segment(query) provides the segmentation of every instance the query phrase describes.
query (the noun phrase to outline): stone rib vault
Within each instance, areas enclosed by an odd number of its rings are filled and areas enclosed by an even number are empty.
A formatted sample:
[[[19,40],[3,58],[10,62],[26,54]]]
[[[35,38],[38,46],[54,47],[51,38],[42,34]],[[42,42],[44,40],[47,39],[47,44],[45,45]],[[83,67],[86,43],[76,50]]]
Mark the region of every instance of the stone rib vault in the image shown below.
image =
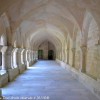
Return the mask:
[[[18,75],[23,73],[28,67],[32,65],[39,60],[55,60],[58,64],[59,62],[60,66],[70,71],[71,74],[88,88],[93,94],[97,96],[97,98],[100,98],[100,0],[0,0],[0,86],[1,88],[6,85],[10,82],[14,80]]]

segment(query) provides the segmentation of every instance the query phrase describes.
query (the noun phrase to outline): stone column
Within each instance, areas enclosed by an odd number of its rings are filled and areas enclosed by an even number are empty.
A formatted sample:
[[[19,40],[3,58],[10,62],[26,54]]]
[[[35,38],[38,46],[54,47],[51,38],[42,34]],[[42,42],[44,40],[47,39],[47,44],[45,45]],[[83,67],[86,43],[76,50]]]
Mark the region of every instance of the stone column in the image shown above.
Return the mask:
[[[32,60],[34,63],[34,52],[32,50]]]
[[[67,63],[67,48],[65,51],[66,56],[65,57],[65,63]]]
[[[23,55],[23,61],[25,65],[27,65],[27,61],[26,57],[27,53],[27,50],[24,50]]]
[[[34,59],[36,62],[37,58],[37,53],[38,52],[34,51]]]
[[[6,54],[7,46],[3,46],[1,50],[2,54],[2,67],[1,72],[4,73],[5,73],[7,68],[6,67]]]
[[[7,48],[6,55],[6,60],[5,58],[6,62],[7,70],[12,69],[13,69],[12,62],[12,52],[14,48],[10,46]]]
[[[28,55],[29,53],[29,66],[31,66],[31,52],[30,49]]]
[[[59,59],[60,61],[60,50],[58,51]]]
[[[30,50],[28,50],[28,60],[30,64]]]
[[[36,51],[34,51],[34,61],[36,61]]]
[[[62,52],[60,50],[60,60],[62,60]]]
[[[17,64],[19,69],[19,73],[21,73],[26,70],[26,66],[24,65],[23,58],[23,53],[24,49],[20,48],[19,47],[17,54]]]
[[[61,49],[61,61],[63,61],[63,49]]]
[[[65,50],[63,48],[62,52],[63,56],[62,54],[63,57],[62,58],[63,63],[65,59]]]
[[[38,51],[36,51],[36,62],[38,59]]]
[[[69,64],[69,48],[67,48],[67,64]]]
[[[75,67],[75,50],[77,49],[73,48],[72,49],[72,67]]]
[[[25,49],[23,49],[21,53],[21,63],[24,64],[24,53]]]
[[[64,50],[65,54],[64,53],[65,57],[64,61],[66,64],[67,58],[67,50],[66,49]]]
[[[31,66],[33,61],[32,60],[32,51],[30,51],[30,52],[31,64]]]
[[[32,65],[34,62],[33,55],[33,51],[31,51],[31,57]]]
[[[32,57],[31,50],[29,50],[29,64],[31,67],[32,63]]]
[[[97,60],[97,66],[96,64],[97,68],[97,71],[98,75],[97,80],[100,84],[100,42],[99,40],[97,45],[96,43],[97,49],[97,54],[96,52],[97,56],[96,54]]]
[[[17,64],[19,67],[24,64],[23,59],[23,53],[24,49],[20,48],[18,48],[17,55]]]
[[[86,72],[86,63],[87,51],[87,46],[81,46],[81,72],[87,73]]]
[[[21,53],[23,49],[22,48],[18,48],[17,55],[17,63],[18,67],[22,65],[21,58]]]
[[[56,59],[58,59],[58,49],[56,52]]]
[[[17,68],[18,67],[17,62],[17,52],[18,48],[14,48],[13,53],[13,64],[14,68]]]
[[[27,67],[29,67],[29,50],[27,50],[26,53],[26,57]]]

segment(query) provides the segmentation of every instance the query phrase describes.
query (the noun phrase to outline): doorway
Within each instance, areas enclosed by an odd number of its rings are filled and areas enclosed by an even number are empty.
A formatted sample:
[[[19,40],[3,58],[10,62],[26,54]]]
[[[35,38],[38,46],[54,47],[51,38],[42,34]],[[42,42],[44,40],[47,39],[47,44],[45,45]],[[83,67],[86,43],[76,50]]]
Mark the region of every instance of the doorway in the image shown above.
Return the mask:
[[[48,53],[48,60],[54,60],[54,51],[53,50],[49,50]]]
[[[43,50],[38,50],[38,59],[43,59]]]

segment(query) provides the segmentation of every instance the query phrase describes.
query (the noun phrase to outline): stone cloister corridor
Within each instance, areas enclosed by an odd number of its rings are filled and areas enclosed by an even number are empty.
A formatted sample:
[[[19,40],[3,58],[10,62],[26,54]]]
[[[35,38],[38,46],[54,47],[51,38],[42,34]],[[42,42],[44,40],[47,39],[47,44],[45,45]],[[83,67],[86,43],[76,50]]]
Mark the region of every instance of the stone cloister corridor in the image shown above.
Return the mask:
[[[44,96],[50,95],[51,99],[49,100],[100,100],[100,0],[0,0],[0,98],[5,100],[4,96],[23,96],[46,95]]]
[[[12,82],[2,89],[3,91],[2,90],[4,97],[5,97],[9,99],[9,97],[15,98],[20,97],[18,98],[27,97],[32,99],[33,100],[36,98],[38,98],[35,100],[38,100],[40,95],[41,99],[39,100],[43,100],[42,98],[46,96],[47,100],[99,100],[88,90],[69,73],[71,72],[69,72],[63,68],[54,61],[39,61],[34,65],[28,68],[28,70],[26,71]]]

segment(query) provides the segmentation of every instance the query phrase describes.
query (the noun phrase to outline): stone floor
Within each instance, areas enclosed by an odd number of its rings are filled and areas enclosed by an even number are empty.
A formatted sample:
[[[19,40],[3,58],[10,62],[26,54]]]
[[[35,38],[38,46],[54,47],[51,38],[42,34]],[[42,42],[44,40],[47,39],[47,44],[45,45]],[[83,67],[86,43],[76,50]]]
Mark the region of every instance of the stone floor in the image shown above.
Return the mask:
[[[3,90],[3,96],[5,96],[7,100],[14,100],[14,98],[18,98],[20,99],[24,98],[24,100],[58,100],[99,100],[88,90],[79,82],[67,71],[58,65],[56,62],[52,61],[40,61],[31,67],[21,75],[17,77],[14,81],[10,83],[5,87],[1,90]]]

